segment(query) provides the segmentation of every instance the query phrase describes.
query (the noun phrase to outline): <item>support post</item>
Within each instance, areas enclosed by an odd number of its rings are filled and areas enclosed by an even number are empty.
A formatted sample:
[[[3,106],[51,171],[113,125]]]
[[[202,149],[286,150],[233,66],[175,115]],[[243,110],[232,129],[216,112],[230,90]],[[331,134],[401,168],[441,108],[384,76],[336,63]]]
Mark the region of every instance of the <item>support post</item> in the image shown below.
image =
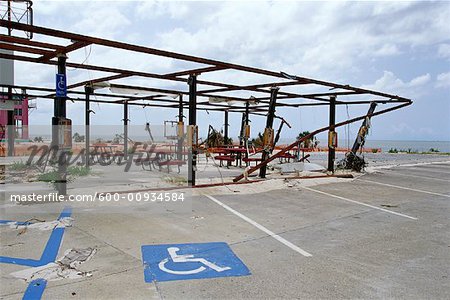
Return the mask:
[[[245,125],[249,125],[249,101],[246,101],[245,114]]]
[[[124,101],[123,119],[123,123],[124,127],[123,130],[124,130],[123,134],[124,142],[124,149],[123,147],[124,155],[124,160],[128,160],[128,120],[129,122],[128,115],[128,102],[126,101]]]
[[[245,111],[242,115],[241,122],[241,126],[239,140],[239,147],[242,147],[244,143],[244,134],[245,118]]]
[[[90,105],[90,96],[93,92],[93,88],[91,86],[87,85],[85,87],[85,167],[89,169],[90,159],[90,112],[91,114]]]
[[[334,95],[330,97],[329,118],[329,136],[335,132],[335,124],[336,104],[336,96]],[[335,148],[330,145],[330,142],[329,140],[328,151],[328,171],[332,173],[334,173],[335,150]]]
[[[228,145],[228,141],[229,135],[228,136],[229,119],[229,114],[228,110],[225,110],[224,113],[224,144],[225,146]]]
[[[197,101],[196,97],[197,81],[197,77],[195,74],[191,74],[188,80],[189,90],[189,126],[196,126],[196,111]],[[192,141],[192,145],[190,145],[188,161],[188,185],[192,187],[195,186],[196,156],[197,152],[196,145],[194,145],[195,141]]]
[[[14,156],[15,133],[15,127],[14,110],[8,110],[7,113],[7,147],[8,151],[7,152],[8,156]],[[12,94],[11,92],[9,99],[8,97],[8,101],[15,101],[13,100],[12,99]]]
[[[178,115],[178,130],[179,130],[183,129],[179,127],[183,124],[183,96],[181,93],[179,96],[179,103],[178,110],[179,108]],[[180,162],[183,158],[183,135],[182,137],[178,131],[178,135],[177,154],[177,158]]]
[[[57,164],[58,168],[58,179],[56,183],[57,191],[59,195],[67,195],[67,156],[65,150],[61,147],[62,141],[58,140],[65,134],[60,134],[63,129],[60,121],[64,120],[66,117],[66,99],[65,90],[61,91],[57,91],[57,95],[54,102],[54,116],[52,119],[52,146],[54,150],[57,154],[58,162]],[[63,76],[62,80],[66,81],[66,64],[67,56],[64,54],[57,54],[58,64],[58,74]],[[57,85],[60,84],[66,85],[66,82],[56,82]]]
[[[266,134],[270,131],[272,131],[273,124],[275,115],[276,105],[277,96],[279,89],[279,87],[272,87],[271,90],[270,100],[269,105],[267,119],[266,124],[266,128],[264,136],[264,139],[267,139]],[[271,145],[265,145],[264,144],[265,148],[262,153],[262,161],[263,161],[267,160],[272,149],[269,149]],[[263,165],[265,166],[261,167],[259,175],[261,178],[265,178],[266,176],[267,165]]]
[[[367,117],[364,120],[361,126],[355,141],[351,150],[352,155],[356,155],[357,151],[364,145],[365,141],[365,137],[368,132],[368,129],[371,116],[374,112],[377,106],[377,102],[372,102],[367,113]]]

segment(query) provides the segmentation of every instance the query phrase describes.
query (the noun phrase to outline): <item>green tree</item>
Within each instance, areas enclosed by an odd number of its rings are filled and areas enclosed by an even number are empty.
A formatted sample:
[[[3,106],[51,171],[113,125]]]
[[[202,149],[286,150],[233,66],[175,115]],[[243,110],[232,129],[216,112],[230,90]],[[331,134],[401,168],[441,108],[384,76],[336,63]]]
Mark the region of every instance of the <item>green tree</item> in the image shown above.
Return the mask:
[[[85,137],[84,135],[80,135],[80,134],[76,132],[73,136],[74,143],[75,142],[83,142],[85,141]]]
[[[317,146],[318,145],[318,141],[316,137],[314,136],[312,136],[307,139],[303,141],[302,141],[300,146],[303,148],[313,148]],[[308,131],[304,131],[298,134],[297,139],[298,140],[305,137],[306,136],[310,135],[310,132]]]
[[[263,134],[260,132],[259,131],[257,138],[253,138],[251,141],[252,145],[257,148],[259,148],[263,147]]]
[[[40,136],[34,138],[34,142],[41,143],[43,142],[43,138]]]

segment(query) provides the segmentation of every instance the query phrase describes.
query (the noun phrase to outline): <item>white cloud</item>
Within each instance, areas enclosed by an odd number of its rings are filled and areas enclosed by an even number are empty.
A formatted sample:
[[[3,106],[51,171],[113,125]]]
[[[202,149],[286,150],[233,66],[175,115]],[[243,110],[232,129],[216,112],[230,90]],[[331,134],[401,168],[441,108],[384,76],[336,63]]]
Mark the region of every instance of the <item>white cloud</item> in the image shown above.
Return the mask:
[[[388,92],[395,94],[409,96],[415,95],[422,94],[423,86],[430,82],[431,78],[429,73],[415,77],[409,81],[404,81],[396,76],[393,72],[389,71],[384,71],[383,76],[375,81],[375,83],[369,85],[365,85],[362,87],[369,89],[378,90]]]
[[[188,2],[184,2],[166,1],[168,2],[160,1],[153,1],[151,0],[149,1],[140,2],[136,9],[137,10],[137,14],[140,18],[154,20],[155,18],[167,15],[172,19],[180,19],[186,16],[190,11]]]
[[[131,22],[127,16],[119,9],[124,5],[107,5],[103,2],[97,2],[93,1],[88,4],[84,4],[81,15],[76,23],[71,26],[71,30],[95,36],[100,36],[104,38],[116,38],[118,34],[125,30],[127,26],[131,24]]]
[[[440,46],[439,44],[438,53],[439,57],[443,58],[450,59],[450,44],[441,44]]]
[[[435,86],[439,88],[449,88],[450,86],[450,72],[446,72],[448,73],[442,73],[437,76],[436,84]]]
[[[376,51],[374,53],[375,56],[387,56],[396,55],[401,53],[397,46],[392,44],[386,44],[384,45]]]

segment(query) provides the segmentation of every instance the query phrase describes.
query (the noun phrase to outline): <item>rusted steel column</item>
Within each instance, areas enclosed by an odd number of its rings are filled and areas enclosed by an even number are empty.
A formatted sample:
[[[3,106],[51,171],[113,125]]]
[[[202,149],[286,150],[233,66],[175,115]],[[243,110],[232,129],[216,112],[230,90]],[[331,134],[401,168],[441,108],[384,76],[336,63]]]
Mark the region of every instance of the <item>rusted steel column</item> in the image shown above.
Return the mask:
[[[189,88],[189,125],[192,130],[196,125],[197,95],[197,76],[194,74],[189,76],[188,82]],[[192,136],[187,139],[191,141],[189,152],[188,163],[188,186],[195,186],[196,160],[197,151],[195,143],[197,142],[193,139],[194,135],[193,133]],[[188,129],[188,134],[192,133]]]
[[[262,161],[268,160],[271,149],[271,144],[270,146],[267,142],[267,140],[272,140],[273,138],[273,130],[272,128],[275,115],[277,95],[279,90],[279,87],[272,87],[271,90],[270,102],[269,105],[265,131],[264,136],[265,143],[264,147],[265,147],[264,151],[262,153]],[[266,173],[267,165],[265,165],[260,168],[260,172],[259,175],[262,179],[266,177]],[[270,133],[272,136],[272,138],[267,137]]]
[[[224,145],[228,145],[228,136],[229,118],[229,114],[228,110],[225,110],[224,113]]]
[[[335,125],[336,105],[336,96],[331,96],[330,98],[329,119],[329,136],[335,132]],[[328,171],[334,173],[335,149],[334,146],[330,145],[330,139],[329,137],[328,146]]]
[[[364,144],[365,140],[365,137],[367,133],[369,123],[371,116],[374,112],[377,106],[377,102],[372,102],[367,113],[367,117],[364,120],[362,125],[361,126],[356,139],[351,150],[352,154],[356,154],[360,147]]]
[[[183,129],[184,131],[183,118],[183,96],[181,93],[179,96],[179,103],[178,110],[179,108],[178,115],[178,125],[177,130],[178,128],[177,135],[178,133],[177,153],[177,158],[180,162],[183,158],[183,137],[179,131]]]
[[[6,129],[7,137],[7,155],[10,156],[14,156],[15,136],[15,125],[14,110],[8,110],[7,113],[7,125]],[[8,87],[8,101],[14,101],[12,95],[12,89]]]
[[[93,88],[91,86],[87,85],[85,87],[85,167],[89,169],[90,153],[90,115],[91,111],[90,108],[90,96],[93,92]]]
[[[64,54],[58,54],[58,73],[57,80],[61,80],[56,82],[57,88],[56,87],[57,95],[54,102],[54,116],[52,119],[52,145],[57,154],[58,162],[57,161],[58,169],[58,178],[56,184],[56,188],[59,195],[67,195],[67,165],[66,158],[67,160],[66,150],[61,145],[65,142],[60,140],[60,138],[66,135],[59,133],[66,128],[62,125],[66,118],[66,100],[67,98],[65,88],[67,83],[66,72],[66,64],[67,56]]]
[[[239,139],[239,145],[241,148],[244,144],[244,135],[245,119],[246,119],[245,116],[245,111],[242,115],[241,121],[241,125]]]
[[[123,127],[124,133],[123,132],[124,144],[124,149],[123,147],[124,155],[124,160],[128,160],[128,120],[129,122],[128,115],[128,101],[124,101],[123,119],[123,123],[124,129]]]

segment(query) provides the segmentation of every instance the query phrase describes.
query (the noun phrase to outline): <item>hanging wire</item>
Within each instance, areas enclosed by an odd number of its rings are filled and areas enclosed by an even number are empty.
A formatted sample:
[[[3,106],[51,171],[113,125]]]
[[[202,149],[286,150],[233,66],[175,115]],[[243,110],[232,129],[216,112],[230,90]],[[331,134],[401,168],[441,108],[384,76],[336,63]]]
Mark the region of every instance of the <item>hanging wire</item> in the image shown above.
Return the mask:
[[[92,50],[92,45],[89,45],[89,53],[86,52],[86,47],[83,48],[85,53],[85,58],[81,63],[80,65],[84,65],[88,60],[91,54]],[[69,71],[73,71],[78,70],[77,66],[72,68],[65,68]],[[88,74],[90,71],[91,70],[87,70]]]
[[[147,113],[144,105],[143,107],[144,114],[146,121],[146,123],[149,123]],[[144,100],[142,100],[143,104],[145,104]]]

